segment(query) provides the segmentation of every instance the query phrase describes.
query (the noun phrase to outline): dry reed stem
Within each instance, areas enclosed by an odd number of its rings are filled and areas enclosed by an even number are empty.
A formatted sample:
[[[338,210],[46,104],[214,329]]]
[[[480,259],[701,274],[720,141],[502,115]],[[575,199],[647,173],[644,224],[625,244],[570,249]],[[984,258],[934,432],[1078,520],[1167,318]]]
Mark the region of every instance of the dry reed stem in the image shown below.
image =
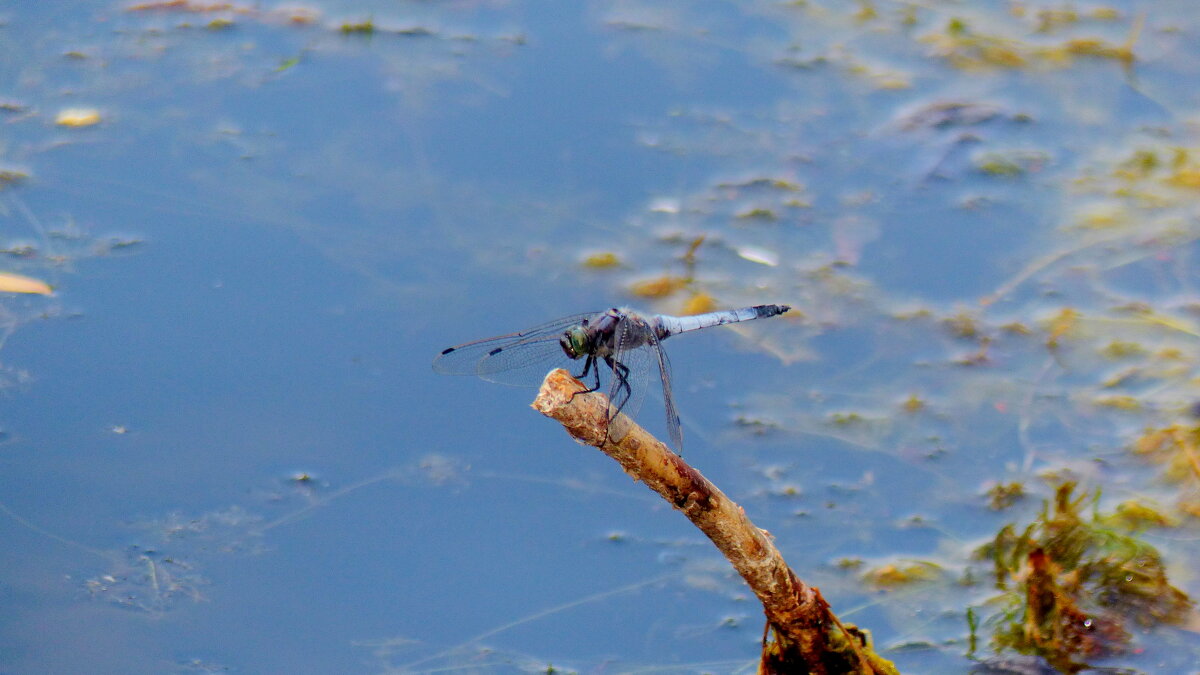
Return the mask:
[[[587,388],[563,369],[548,374],[532,407],[563,424],[569,434],[581,442],[598,448],[617,461],[630,476],[644,483],[685,514],[724,554],[762,602],[767,619],[776,630],[799,647],[802,654],[820,654],[825,651],[827,623],[832,615],[816,588],[807,586],[794,575],[766,533],[753,525],[740,507],[661,442],[630,420],[621,420],[620,429],[629,431],[616,441],[607,437],[607,398],[598,393],[578,394]]]

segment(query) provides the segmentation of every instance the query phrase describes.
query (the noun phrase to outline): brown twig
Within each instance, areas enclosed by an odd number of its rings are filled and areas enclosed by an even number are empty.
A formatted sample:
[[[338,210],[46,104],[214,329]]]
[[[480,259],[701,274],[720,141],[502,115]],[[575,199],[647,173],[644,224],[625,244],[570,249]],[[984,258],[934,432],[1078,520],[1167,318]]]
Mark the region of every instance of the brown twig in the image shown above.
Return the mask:
[[[621,434],[609,434],[607,398],[598,393],[582,394],[587,388],[563,369],[549,372],[532,407],[563,424],[568,433],[583,443],[597,447],[618,462],[629,475],[647,485],[682,512],[717,546],[761,600],[769,625],[800,657],[810,673],[827,673],[828,637],[831,623],[841,627],[816,588],[805,585],[789,568],[765,531],[754,526],[741,507],[653,436],[624,416],[613,422]],[[858,649],[857,640],[846,634],[857,662],[857,672],[871,673],[875,659],[868,658]]]

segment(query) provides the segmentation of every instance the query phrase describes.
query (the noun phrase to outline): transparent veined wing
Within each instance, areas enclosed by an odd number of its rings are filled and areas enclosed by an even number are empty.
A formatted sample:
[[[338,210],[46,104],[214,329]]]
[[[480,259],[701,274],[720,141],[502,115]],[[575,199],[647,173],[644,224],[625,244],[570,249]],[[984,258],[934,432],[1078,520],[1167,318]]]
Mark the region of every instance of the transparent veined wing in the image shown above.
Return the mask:
[[[667,427],[672,446],[678,453],[682,453],[683,437],[680,419],[673,399],[671,365],[667,355],[655,333],[651,331],[648,350],[657,356],[657,365],[662,387],[663,401],[665,410]]]
[[[570,368],[577,364],[564,353],[559,345],[559,336],[569,328],[600,313],[590,312],[563,317],[524,331],[482,339],[447,348],[433,361],[433,369],[441,374],[473,375],[498,383],[520,385],[537,385],[551,367],[562,366]]]
[[[631,419],[635,419],[644,398],[648,373],[652,358],[649,347],[648,336],[653,338],[653,330],[643,318],[630,313],[622,319],[615,329],[613,359],[619,371],[610,372],[608,419],[611,425],[619,411]],[[625,428],[610,426],[610,435],[613,440],[619,440],[624,436]]]

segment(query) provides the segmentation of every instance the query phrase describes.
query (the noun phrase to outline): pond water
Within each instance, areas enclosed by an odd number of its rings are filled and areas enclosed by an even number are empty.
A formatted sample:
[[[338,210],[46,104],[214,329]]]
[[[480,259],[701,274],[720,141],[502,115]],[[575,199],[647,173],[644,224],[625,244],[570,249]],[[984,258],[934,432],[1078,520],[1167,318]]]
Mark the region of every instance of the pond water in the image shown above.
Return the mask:
[[[668,342],[689,460],[770,532],[790,564],[904,672],[966,672],[982,660],[1035,672],[1033,662],[968,643],[968,606],[984,612],[997,591],[974,551],[1008,523],[1029,523],[1063,480],[1076,480],[1105,513],[1137,503],[1163,516],[1132,529],[1159,553],[1175,587],[1195,596],[1200,472],[1170,472],[1134,449],[1151,429],[1192,429],[1200,344],[1195,262],[1200,198],[1200,23],[1190,0],[1072,5],[1048,2],[450,3],[335,1],[289,4],[192,1],[11,3],[0,7],[0,271],[46,281],[53,295],[0,293],[0,538],[0,672],[754,672],[762,633],[762,612],[743,582],[680,514],[528,407],[534,391],[435,375],[429,364],[441,348],[583,311],[628,305],[671,314],[772,303],[796,307],[788,316],[674,338]],[[1130,644],[1089,661],[1146,672],[1183,672],[1200,653],[1193,618],[1131,628]],[[990,507],[988,489],[1019,482],[1029,494],[1007,509]],[[662,435],[661,402],[650,394],[639,421]]]

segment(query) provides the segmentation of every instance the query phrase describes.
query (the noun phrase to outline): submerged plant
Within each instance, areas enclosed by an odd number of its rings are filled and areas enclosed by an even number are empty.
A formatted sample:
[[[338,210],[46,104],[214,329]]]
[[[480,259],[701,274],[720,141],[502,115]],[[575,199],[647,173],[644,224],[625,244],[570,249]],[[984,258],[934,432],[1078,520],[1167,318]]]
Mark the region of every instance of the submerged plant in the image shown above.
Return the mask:
[[[1177,488],[1179,492],[1176,504],[1177,511],[1193,517],[1200,517],[1200,426],[1180,423],[1165,427],[1148,429],[1133,444],[1132,450],[1135,454],[1161,466],[1163,479]]]
[[[1036,520],[1020,531],[1012,524],[1005,526],[980,554],[993,562],[997,588],[1003,592],[993,603],[1003,608],[988,621],[993,628],[992,643],[997,652],[1008,649],[1041,657],[1061,672],[1075,673],[1087,667],[1083,660],[1123,652],[1130,639],[1129,624],[1144,627],[1182,622],[1193,603],[1188,596],[1170,584],[1159,552],[1151,546],[1113,526],[1122,521],[1095,514],[1086,519],[1080,512],[1090,495],[1074,496],[1075,483],[1067,482],[1057,488],[1053,505],[1046,503]]]

